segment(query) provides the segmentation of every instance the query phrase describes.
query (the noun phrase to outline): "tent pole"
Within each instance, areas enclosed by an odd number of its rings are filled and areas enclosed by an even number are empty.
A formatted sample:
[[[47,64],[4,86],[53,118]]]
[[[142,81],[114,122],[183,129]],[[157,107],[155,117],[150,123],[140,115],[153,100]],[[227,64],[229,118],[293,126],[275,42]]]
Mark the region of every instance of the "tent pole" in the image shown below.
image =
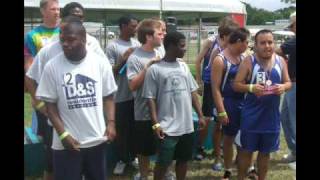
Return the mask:
[[[105,15],[104,22],[104,51],[106,49],[107,43],[107,15],[105,11],[104,13],[104,17]]]
[[[201,43],[201,34],[202,20],[202,15],[203,14],[199,13],[199,25],[198,29],[197,44],[197,51],[199,55]]]
[[[163,5],[162,7],[163,3],[162,0],[160,0],[160,8],[159,17],[162,21],[162,17]]]

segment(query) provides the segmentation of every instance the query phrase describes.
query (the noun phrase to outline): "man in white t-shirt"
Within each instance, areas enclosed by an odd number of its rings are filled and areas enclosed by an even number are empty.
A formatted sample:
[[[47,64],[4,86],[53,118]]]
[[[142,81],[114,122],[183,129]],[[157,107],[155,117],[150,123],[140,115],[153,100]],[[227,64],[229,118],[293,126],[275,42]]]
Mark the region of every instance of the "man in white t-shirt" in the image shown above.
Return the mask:
[[[46,103],[49,118],[54,128],[53,141],[52,145],[53,153],[54,178],[57,180],[81,179],[82,175],[87,179],[105,180],[106,176],[106,170],[105,143],[107,140],[112,141],[116,137],[114,114],[114,103],[113,98],[114,94],[117,90],[117,86],[113,77],[112,68],[105,59],[93,52],[90,48],[86,48],[86,31],[80,20],[67,23],[62,23],[61,28],[60,41],[62,45],[63,53],[56,56],[46,64],[35,96]],[[106,116],[107,122],[105,119],[104,112]]]

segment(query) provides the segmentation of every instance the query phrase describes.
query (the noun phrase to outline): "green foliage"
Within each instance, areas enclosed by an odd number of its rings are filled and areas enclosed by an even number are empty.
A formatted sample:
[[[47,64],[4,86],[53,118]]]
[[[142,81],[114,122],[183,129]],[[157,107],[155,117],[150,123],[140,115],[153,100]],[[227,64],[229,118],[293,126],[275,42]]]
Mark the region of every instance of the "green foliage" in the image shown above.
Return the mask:
[[[296,3],[296,0],[281,0],[281,2],[283,2],[291,4]]]
[[[272,11],[268,11],[263,9],[259,9],[251,6],[250,4],[244,3],[246,5],[247,17],[247,25],[264,25],[266,21],[267,22],[273,22],[277,19],[285,19],[289,18],[290,14],[295,11],[295,7],[292,6],[287,8],[280,9],[273,12]]]

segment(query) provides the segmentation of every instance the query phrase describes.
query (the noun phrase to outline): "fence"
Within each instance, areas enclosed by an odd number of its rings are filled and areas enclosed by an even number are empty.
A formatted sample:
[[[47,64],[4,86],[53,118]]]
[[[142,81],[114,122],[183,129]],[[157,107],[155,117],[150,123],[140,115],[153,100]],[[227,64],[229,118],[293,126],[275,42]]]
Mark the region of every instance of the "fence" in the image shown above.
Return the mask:
[[[208,37],[210,31],[206,30],[201,30],[200,33],[200,40],[198,40],[199,30],[196,28],[182,28],[178,27],[178,31],[184,34],[186,38],[187,46],[187,50],[185,55],[183,59],[189,64],[194,64],[197,55],[200,50],[202,42]],[[118,26],[104,26],[100,23],[91,23],[85,22],[84,25],[86,27],[87,33],[88,33],[93,36],[99,41],[102,48],[105,51],[106,48],[108,43],[116,38],[118,38],[119,34],[119,30]],[[38,26],[40,24],[25,24],[24,27],[24,32],[25,34],[33,28]]]

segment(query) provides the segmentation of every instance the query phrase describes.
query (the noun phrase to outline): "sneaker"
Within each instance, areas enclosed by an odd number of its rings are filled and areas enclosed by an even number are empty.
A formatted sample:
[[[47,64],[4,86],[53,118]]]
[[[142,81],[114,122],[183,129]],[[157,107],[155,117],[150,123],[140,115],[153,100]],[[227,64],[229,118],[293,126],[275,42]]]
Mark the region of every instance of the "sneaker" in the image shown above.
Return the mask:
[[[252,166],[249,170],[248,173],[248,177],[247,175],[248,179],[253,180],[258,180],[259,179],[258,176],[256,169]]]
[[[231,173],[232,175],[231,171],[227,170],[226,170],[222,179],[225,180],[229,180],[231,177]]]
[[[289,167],[294,170],[296,170],[296,161],[289,163]]]
[[[138,158],[135,158],[131,163],[131,164],[134,168],[138,170],[139,169],[139,165]]]
[[[214,171],[221,171],[223,166],[222,165],[221,160],[216,160],[213,165],[212,168]]]
[[[124,168],[125,170],[126,164],[124,162],[120,161],[116,164],[116,165],[113,172],[115,175],[122,175],[124,172]]]
[[[167,180],[176,180],[176,178],[173,172],[171,171],[167,171],[167,173],[165,175],[164,179]]]
[[[197,148],[197,153],[195,157],[195,161],[196,160],[200,161],[204,159],[205,155],[204,148],[203,146]]]
[[[289,154],[284,155],[282,161],[285,163],[291,163],[296,161],[296,156],[291,153]]]

